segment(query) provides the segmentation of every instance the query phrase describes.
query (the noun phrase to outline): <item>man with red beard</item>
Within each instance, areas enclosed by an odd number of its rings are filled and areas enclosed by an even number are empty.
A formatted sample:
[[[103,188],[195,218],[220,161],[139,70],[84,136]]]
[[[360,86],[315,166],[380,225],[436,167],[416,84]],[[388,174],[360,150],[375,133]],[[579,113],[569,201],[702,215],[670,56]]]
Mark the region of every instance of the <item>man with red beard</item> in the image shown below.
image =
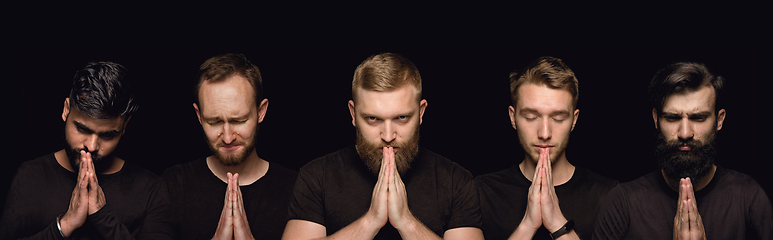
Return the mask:
[[[715,165],[715,136],[722,127],[727,113],[721,106],[724,78],[713,75],[702,63],[678,62],[658,71],[651,82],[649,92],[653,104],[652,115],[658,135],[655,155],[660,165],[660,169],[633,181],[621,184],[610,192],[600,212],[593,239],[773,239],[773,212],[769,198],[759,184],[747,175]]]
[[[481,200],[481,214],[483,218],[486,239],[576,239],[581,238],[590,239],[596,214],[606,193],[616,185],[616,181],[601,176],[587,169],[573,166],[568,160],[565,151],[569,142],[569,137],[577,122],[580,112],[577,106],[579,91],[579,83],[574,73],[562,60],[552,57],[540,57],[522,70],[510,75],[510,88],[512,104],[508,109],[512,126],[518,132],[518,137],[525,154],[521,162],[507,169],[478,176],[476,180]]]
[[[440,155],[419,147],[419,128],[428,101],[421,99],[421,78],[418,71],[411,61],[397,54],[383,53],[368,58],[356,68],[352,85],[352,99],[348,104],[357,139],[356,144],[314,160],[301,168],[290,205],[290,219],[287,223],[283,239],[306,239],[329,238],[360,239],[482,239],[481,224],[477,195],[470,172]]]
[[[270,162],[259,157],[256,152],[255,143],[260,124],[266,115],[269,101],[263,95],[262,78],[258,68],[240,54],[225,54],[210,58],[201,65],[196,89],[197,101],[193,106],[213,155],[167,169],[161,176],[162,181],[154,192],[152,207],[142,233],[167,239],[280,239],[287,216],[287,205],[297,173],[275,162]]]
[[[0,239],[133,239],[139,231],[150,190],[159,178],[154,174],[113,154],[125,132],[128,122],[139,106],[134,94],[125,67],[113,62],[92,62],[75,74],[69,97],[65,98],[61,117],[64,122],[65,149],[22,163],[11,186],[0,225]]]

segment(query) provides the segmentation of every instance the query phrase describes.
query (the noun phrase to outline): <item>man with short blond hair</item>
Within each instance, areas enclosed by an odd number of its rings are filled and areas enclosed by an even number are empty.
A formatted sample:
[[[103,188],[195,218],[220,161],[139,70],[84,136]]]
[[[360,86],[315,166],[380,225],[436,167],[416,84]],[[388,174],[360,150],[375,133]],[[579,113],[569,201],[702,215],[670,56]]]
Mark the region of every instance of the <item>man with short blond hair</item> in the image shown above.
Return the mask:
[[[283,239],[313,239],[320,238],[375,239],[482,239],[477,193],[470,173],[462,167],[435,153],[419,147],[419,127],[428,102],[421,98],[421,77],[412,62],[398,54],[383,53],[367,58],[355,71],[352,89],[353,98],[348,105],[357,136],[356,144],[314,160],[301,168],[290,205],[290,219],[287,223]]]
[[[590,239],[596,214],[603,198],[617,182],[580,167],[576,167],[568,161],[565,151],[568,145],[571,131],[575,128],[580,112],[577,106],[579,91],[579,83],[573,71],[560,59],[552,57],[540,57],[522,70],[510,75],[510,85],[512,104],[508,109],[512,126],[517,132],[520,143],[525,155],[520,163],[510,168],[487,174],[480,175],[476,179],[481,200],[481,210],[486,238],[491,239]]]

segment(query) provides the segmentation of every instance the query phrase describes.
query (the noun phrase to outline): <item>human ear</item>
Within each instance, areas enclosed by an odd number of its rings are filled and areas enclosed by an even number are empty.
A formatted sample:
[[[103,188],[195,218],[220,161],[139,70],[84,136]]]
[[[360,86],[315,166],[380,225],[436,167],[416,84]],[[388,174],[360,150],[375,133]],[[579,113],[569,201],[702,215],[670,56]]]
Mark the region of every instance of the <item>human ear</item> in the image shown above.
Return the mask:
[[[575,109],[574,114],[574,116],[572,126],[570,131],[574,131],[573,130],[575,127],[576,123],[578,120],[580,111],[579,109]]]
[[[353,100],[349,100],[348,105],[349,111],[352,118],[352,125],[356,127],[355,120],[355,109]]]
[[[193,106],[197,115],[197,118],[200,124],[203,125],[201,117],[200,110],[197,104],[195,103],[193,103]]]
[[[62,115],[62,120],[66,122],[66,120],[69,114],[70,108],[69,98],[66,98],[64,102],[63,110]]]
[[[717,114],[717,129],[715,130],[719,131],[722,128],[724,120],[725,120],[726,114],[726,110],[724,109],[720,109]]]
[[[515,110],[513,106],[509,106],[508,108],[510,120],[512,127],[517,130],[515,122]]]
[[[268,99],[266,98],[261,101],[258,111],[259,116],[258,123],[261,123],[263,120],[267,112],[267,110],[269,103]]]
[[[423,121],[423,116],[426,108],[428,104],[428,102],[424,99],[420,101],[420,113],[419,117],[420,121],[420,125]]]
[[[655,108],[653,108],[652,111],[652,115],[654,123],[656,129],[659,129],[658,122],[658,116],[657,112]]]

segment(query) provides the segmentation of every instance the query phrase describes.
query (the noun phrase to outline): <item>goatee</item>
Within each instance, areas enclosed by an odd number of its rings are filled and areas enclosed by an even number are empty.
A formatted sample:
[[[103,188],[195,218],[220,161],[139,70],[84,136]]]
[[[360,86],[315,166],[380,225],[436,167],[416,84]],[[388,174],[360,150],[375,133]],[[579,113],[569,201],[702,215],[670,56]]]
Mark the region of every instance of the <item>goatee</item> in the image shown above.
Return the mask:
[[[219,150],[220,146],[225,145],[221,140],[216,146],[207,141],[207,144],[213,154],[219,161],[222,165],[232,167],[237,166],[243,163],[247,158],[255,149],[255,144],[257,140],[257,136],[259,128],[258,126],[255,131],[254,137],[249,141],[235,141],[231,144],[236,145],[241,145],[244,147],[242,152],[237,153],[232,155],[224,154]]]
[[[402,177],[408,172],[411,167],[411,163],[414,161],[418,154],[419,149],[418,145],[419,141],[419,133],[418,127],[412,138],[409,139],[405,142],[398,142],[394,141],[391,143],[382,142],[379,144],[372,144],[368,142],[358,129],[356,132],[356,144],[355,146],[358,154],[368,169],[377,177],[379,173],[383,159],[383,154],[380,150],[386,146],[390,146],[398,148],[398,150],[395,154],[395,164],[398,172]]]
[[[80,152],[81,151],[89,152],[88,149],[84,148],[74,148],[68,145],[67,143],[68,149],[68,151],[66,151],[67,156],[70,162],[72,168],[77,172],[80,168],[80,162],[81,164],[80,157],[81,157]],[[96,164],[98,163],[107,156],[103,156],[98,154],[94,152],[91,152],[91,158],[93,163]]]
[[[715,146],[717,142],[715,141],[716,131],[712,131],[707,137],[705,141],[701,141],[693,139],[685,140],[679,139],[666,141],[662,133],[658,134],[657,145],[655,153],[659,165],[666,177],[670,178],[671,180],[678,181],[682,178],[689,177],[694,184],[701,179],[709,174],[715,162],[717,154]],[[685,145],[690,147],[690,151],[683,151],[678,148]]]

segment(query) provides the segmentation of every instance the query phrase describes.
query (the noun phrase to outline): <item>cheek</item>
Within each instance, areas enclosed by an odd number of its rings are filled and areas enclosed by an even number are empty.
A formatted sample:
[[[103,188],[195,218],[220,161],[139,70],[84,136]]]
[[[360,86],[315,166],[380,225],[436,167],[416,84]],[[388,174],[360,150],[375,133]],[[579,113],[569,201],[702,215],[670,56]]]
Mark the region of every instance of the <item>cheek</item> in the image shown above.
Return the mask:
[[[213,142],[217,140],[219,137],[220,132],[222,132],[219,128],[204,126],[203,129],[205,135],[208,140]]]

